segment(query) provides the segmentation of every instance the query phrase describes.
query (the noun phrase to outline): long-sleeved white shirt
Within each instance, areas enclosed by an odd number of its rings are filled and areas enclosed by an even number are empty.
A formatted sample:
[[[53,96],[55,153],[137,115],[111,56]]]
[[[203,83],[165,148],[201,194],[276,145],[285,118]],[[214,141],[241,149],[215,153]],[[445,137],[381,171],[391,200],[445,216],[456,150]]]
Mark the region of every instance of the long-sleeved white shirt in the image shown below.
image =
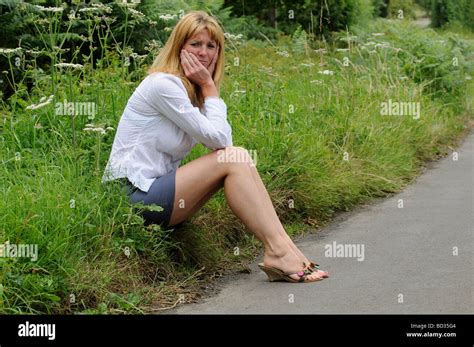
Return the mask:
[[[120,178],[127,177],[132,184],[146,193],[155,179],[179,167],[181,161],[198,142],[213,150],[232,146],[232,131],[227,119],[227,106],[220,97],[206,97],[202,111],[192,105],[184,85],[179,77],[166,73],[159,72],[148,75],[135,90],[128,102],[118,125],[110,156],[102,178],[102,182]]]

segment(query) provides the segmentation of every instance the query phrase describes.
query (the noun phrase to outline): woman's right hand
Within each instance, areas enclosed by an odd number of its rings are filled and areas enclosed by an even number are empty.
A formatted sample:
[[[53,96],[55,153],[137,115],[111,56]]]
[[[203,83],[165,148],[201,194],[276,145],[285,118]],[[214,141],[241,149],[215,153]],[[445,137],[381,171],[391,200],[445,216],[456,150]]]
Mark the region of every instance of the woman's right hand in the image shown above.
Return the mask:
[[[214,84],[211,73],[207,68],[202,65],[194,54],[190,53],[183,49],[182,49],[180,54],[182,67],[187,78],[201,87],[212,84]],[[214,58],[209,67],[214,67],[216,58],[218,54],[216,53]]]

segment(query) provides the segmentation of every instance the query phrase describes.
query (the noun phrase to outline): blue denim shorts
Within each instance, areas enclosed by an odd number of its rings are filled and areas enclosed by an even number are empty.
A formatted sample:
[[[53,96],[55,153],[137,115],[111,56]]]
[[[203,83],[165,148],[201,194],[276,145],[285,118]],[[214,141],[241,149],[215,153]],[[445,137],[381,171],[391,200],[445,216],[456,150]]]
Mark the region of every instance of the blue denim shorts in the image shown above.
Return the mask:
[[[127,186],[127,195],[132,204],[141,202],[145,205],[155,204],[163,208],[163,211],[158,212],[156,211],[143,210],[139,212],[145,220],[145,225],[153,224],[157,224],[164,228],[168,227],[171,217],[175,196],[176,173],[176,169],[168,173],[155,179],[148,192],[145,192],[136,187],[126,178],[123,180]]]

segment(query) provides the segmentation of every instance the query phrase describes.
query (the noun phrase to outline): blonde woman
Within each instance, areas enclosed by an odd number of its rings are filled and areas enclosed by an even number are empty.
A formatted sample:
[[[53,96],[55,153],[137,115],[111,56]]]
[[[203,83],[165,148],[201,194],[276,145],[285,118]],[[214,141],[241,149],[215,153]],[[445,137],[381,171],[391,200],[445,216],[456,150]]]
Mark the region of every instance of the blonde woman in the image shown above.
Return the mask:
[[[224,33],[216,20],[204,12],[195,10],[182,17],[149,70],[149,74],[136,89],[127,104],[119,123],[108,163],[102,181],[121,179],[129,186],[129,196],[132,203],[155,204],[164,208],[162,212],[152,211],[142,212],[146,223],[154,223],[166,228],[179,224],[197,212],[223,186],[228,204],[234,213],[265,246],[264,262],[260,266],[271,281],[280,280],[291,282],[314,282],[329,276],[326,272],[321,270],[303,255],[286,233],[275,211],[268,193],[247,150],[233,145],[231,128],[227,120],[226,103],[218,96],[224,73]],[[211,152],[180,167],[180,162],[198,142],[206,146]],[[239,163],[224,159],[240,158]]]

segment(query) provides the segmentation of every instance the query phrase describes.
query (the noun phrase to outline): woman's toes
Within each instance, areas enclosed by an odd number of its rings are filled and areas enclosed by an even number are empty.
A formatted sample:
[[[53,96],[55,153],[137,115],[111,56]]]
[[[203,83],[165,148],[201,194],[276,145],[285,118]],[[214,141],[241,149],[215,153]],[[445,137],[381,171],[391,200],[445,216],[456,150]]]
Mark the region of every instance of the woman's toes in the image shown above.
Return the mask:
[[[323,279],[322,275],[315,273],[310,274],[312,275],[307,276],[306,281],[310,281],[309,282],[321,280]]]
[[[318,272],[321,276],[328,277],[329,277],[329,273],[327,271],[321,270],[317,270],[317,274]]]

